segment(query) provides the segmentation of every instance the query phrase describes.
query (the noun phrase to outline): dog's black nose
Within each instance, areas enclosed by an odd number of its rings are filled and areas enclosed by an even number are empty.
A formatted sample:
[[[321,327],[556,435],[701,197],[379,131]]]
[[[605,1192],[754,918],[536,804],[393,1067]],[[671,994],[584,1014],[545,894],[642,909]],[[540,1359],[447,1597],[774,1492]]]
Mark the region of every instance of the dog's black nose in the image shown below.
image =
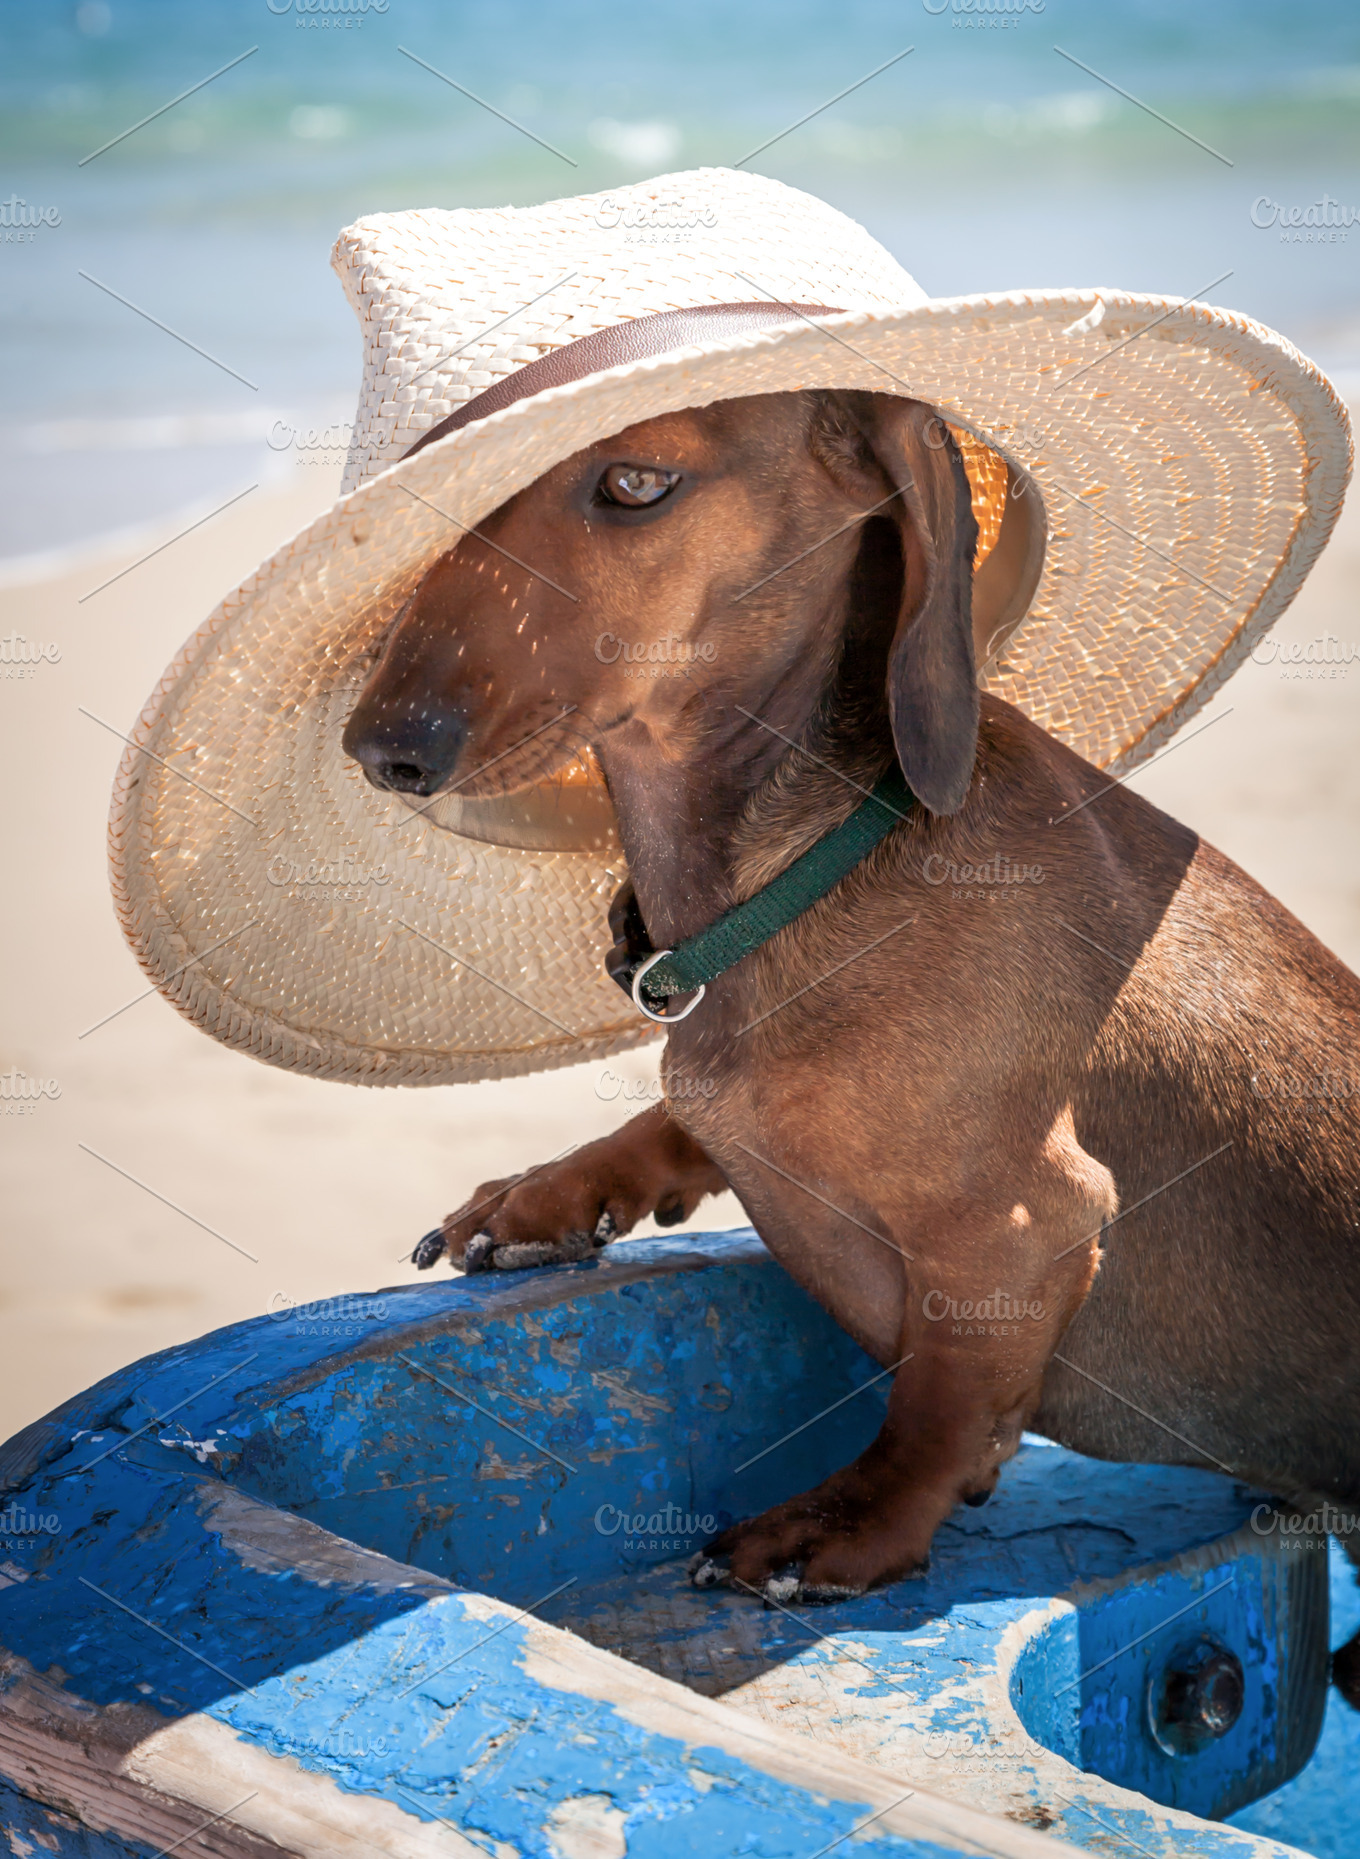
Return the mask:
[[[425,796],[436,794],[451,776],[467,734],[465,719],[456,711],[424,706],[418,713],[393,715],[390,710],[372,710],[361,700],[346,726],[342,740],[344,751],[362,766],[369,781],[378,788]]]

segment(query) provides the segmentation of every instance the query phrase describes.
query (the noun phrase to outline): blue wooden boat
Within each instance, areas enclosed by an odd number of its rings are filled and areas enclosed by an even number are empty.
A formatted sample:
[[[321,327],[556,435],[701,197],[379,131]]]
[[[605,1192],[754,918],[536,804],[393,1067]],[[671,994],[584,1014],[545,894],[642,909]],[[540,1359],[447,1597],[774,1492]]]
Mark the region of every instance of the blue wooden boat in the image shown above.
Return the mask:
[[[1307,1771],[1327,1709],[1327,1544],[1270,1529],[1262,1495],[1200,1471],[1097,1463],[1034,1441],[1008,1466],[993,1502],[943,1526],[927,1573],[843,1606],[783,1609],[688,1586],[686,1561],[714,1529],[815,1481],[868,1443],[887,1400],[884,1375],[789,1280],[750,1232],[622,1243],[591,1262],[395,1288],[240,1323],[122,1370],[14,1438],[1,1452],[0,1824],[15,1855],[412,1855],[622,1859],[622,1855],[984,1855],[1023,1859],[1074,1851],[1238,1859],[1349,1852],[1336,1770],[1356,1749],[1339,1699],[1327,1719],[1328,1772]]]

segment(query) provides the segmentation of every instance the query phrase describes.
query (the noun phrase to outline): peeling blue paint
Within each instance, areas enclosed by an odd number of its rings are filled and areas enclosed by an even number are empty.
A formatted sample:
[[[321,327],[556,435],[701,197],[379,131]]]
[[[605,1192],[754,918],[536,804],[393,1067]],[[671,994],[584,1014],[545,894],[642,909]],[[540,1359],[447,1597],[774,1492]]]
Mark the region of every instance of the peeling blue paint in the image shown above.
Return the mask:
[[[122,1370],[3,1449],[17,1501],[62,1516],[61,1532],[36,1540],[0,1601],[3,1643],[94,1705],[150,1704],[169,1718],[202,1711],[247,1741],[410,1814],[447,1819],[478,1841],[546,1855],[552,1812],[586,1794],[607,1797],[622,1815],[630,1853],[806,1856],[850,1831],[869,1810],[777,1779],[717,1745],[688,1749],[600,1700],[546,1681],[535,1663],[532,1623],[485,1616],[484,1593],[562,1627],[715,1696],[762,1674],[817,1668],[835,1677],[850,1725],[870,1709],[913,1710],[927,1730],[982,1748],[992,1733],[979,1684],[1017,1623],[1069,1591],[1078,1603],[1029,1640],[1012,1674],[1011,1701],[1035,1739],[1084,1769],[1202,1815],[1226,1810],[1234,1787],[1268,1788],[1305,1754],[1280,1729],[1303,1603],[1260,1557],[1239,1556],[1205,1576],[1156,1566],[1218,1542],[1243,1524],[1257,1495],[1203,1472],[1096,1464],[1043,1445],[1021,1451],[991,1504],[946,1522],[925,1575],[813,1617],[810,1630],[743,1597],[690,1590],[676,1531],[610,1532],[597,1526],[601,1506],[652,1517],[742,1516],[815,1481],[865,1446],[880,1423],[887,1392],[878,1370],[781,1272],[751,1235],[633,1242],[582,1266],[390,1290],[367,1302],[366,1334],[344,1346],[263,1317]],[[1216,1759],[1175,1765],[1146,1733],[1140,1715],[1149,1671],[1168,1649],[1157,1623],[1221,1581],[1201,1617],[1240,1651],[1249,1672],[1249,1708]],[[1246,1833],[1210,1826],[1173,1846],[1149,1816],[1076,1791],[1069,1806],[1034,1796],[1035,1820],[1079,1847],[1103,1843],[1095,1815],[1158,1855],[1182,1851],[1242,1859],[1256,1849]],[[357,1582],[254,1549],[235,1494],[259,1523],[286,1512],[405,1566]],[[855,1854],[945,1855],[963,1848],[876,1831],[854,1841]],[[855,1398],[740,1473],[733,1469],[856,1388]]]

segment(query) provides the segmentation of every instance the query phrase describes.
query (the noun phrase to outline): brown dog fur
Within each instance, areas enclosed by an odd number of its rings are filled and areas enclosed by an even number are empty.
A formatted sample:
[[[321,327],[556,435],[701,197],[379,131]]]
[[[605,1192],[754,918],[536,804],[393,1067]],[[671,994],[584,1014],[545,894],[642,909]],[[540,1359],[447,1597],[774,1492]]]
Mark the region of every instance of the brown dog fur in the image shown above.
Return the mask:
[[[922,1564],[938,1523],[962,1500],[981,1501],[1027,1425],[1097,1457],[1212,1466],[1293,1498],[1360,1503],[1356,1401],[1360,1312],[1360,1124],[1342,1085],[1299,1096],[1296,1081],[1346,1079],[1356,1051],[1360,982],[1230,861],[993,697],[976,698],[968,609],[974,529],[959,458],[925,408],[887,396],[800,394],[729,402],[649,422],[574,456],[512,499],[431,569],[396,626],[345,735],[379,781],[398,764],[428,793],[458,773],[465,795],[514,790],[573,747],[567,727],[515,746],[566,705],[608,779],[640,913],[656,948],[673,945],[755,890],[854,806],[896,755],[923,802],[835,892],[718,981],[667,1041],[668,1104],[554,1165],[481,1188],[443,1230],[455,1263],[476,1231],[503,1243],[566,1239],[609,1211],[621,1232],[647,1212],[687,1219],[702,1196],[730,1183],[773,1254],[880,1363],[898,1365],[884,1429],[862,1457],[816,1489],[730,1530],[711,1549],[753,1588],[796,1563],[806,1598],[859,1592]],[[678,677],[634,679],[593,649],[602,635],[712,645]],[[594,500],[603,471],[618,462],[679,472],[678,488],[654,508],[622,514]],[[975,1326],[931,1314],[1000,1290],[1024,1316]],[[575,603],[489,545],[493,542],[579,596]]]

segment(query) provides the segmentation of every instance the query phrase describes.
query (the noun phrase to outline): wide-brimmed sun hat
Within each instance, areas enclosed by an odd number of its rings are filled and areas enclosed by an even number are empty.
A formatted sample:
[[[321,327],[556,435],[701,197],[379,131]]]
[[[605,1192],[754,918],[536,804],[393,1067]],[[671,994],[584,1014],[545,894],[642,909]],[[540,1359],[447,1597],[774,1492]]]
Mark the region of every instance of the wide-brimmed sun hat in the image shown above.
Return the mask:
[[[259,1059],[329,1079],[371,1084],[435,1084],[510,1075],[607,1055],[656,1035],[604,974],[607,902],[626,874],[606,792],[589,757],[506,799],[422,802],[374,789],[341,750],[341,732],[386,631],[430,565],[507,498],[577,450],[647,418],[732,397],[823,387],[905,395],[930,403],[962,443],[981,534],[973,589],[981,682],[1097,765],[1120,775],[1157,748],[1217,690],[1295,594],[1337,516],[1351,462],[1348,418],[1329,382],[1283,338],[1248,318],[1198,303],[1089,287],[932,299],[858,224],[810,195],[745,172],[710,168],[530,208],[426,210],[371,216],[342,233],[332,258],[364,331],[364,378],[342,497],[224,601],[172,662],[142,714],[116,780],[111,822],[113,890],[128,940],[159,989],[200,1028]]]

